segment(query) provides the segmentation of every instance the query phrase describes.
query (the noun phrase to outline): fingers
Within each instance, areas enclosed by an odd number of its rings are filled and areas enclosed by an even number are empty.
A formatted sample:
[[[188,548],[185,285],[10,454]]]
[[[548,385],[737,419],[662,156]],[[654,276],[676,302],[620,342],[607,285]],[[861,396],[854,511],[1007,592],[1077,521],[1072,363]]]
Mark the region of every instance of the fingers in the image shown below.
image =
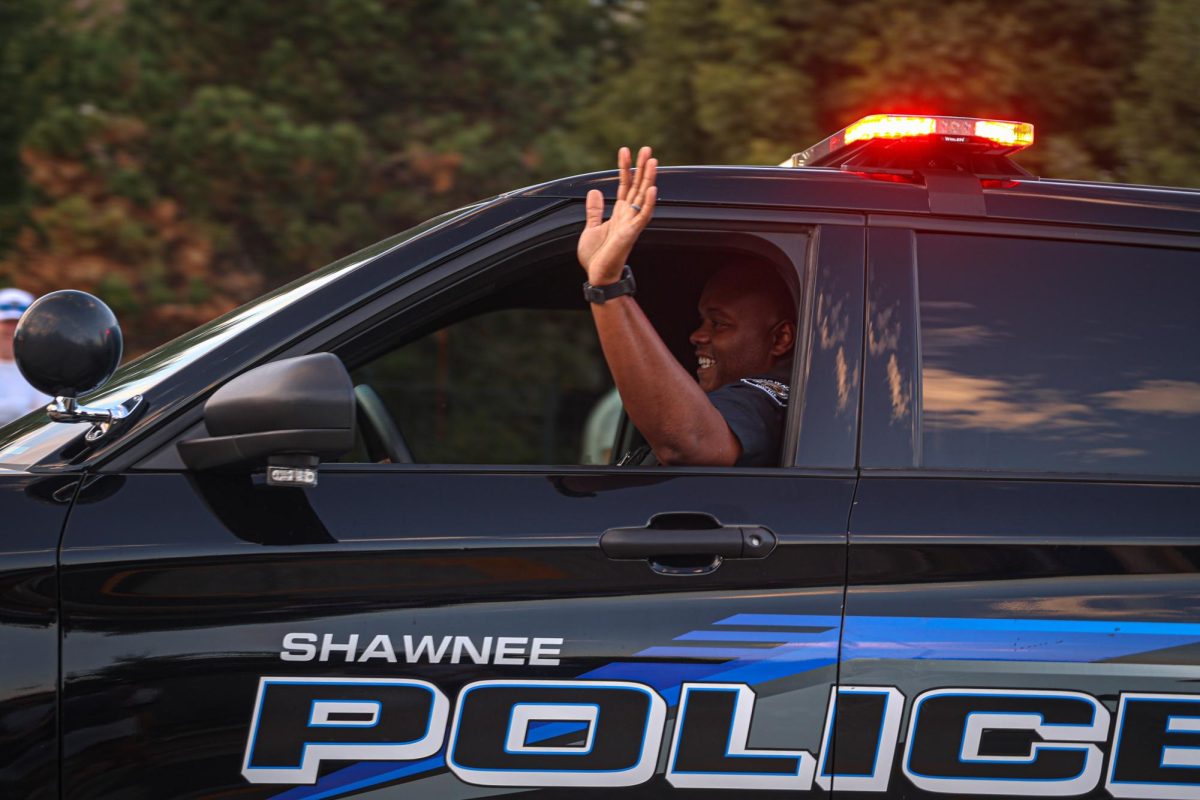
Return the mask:
[[[658,161],[652,157],[652,148],[644,146],[639,149],[637,157],[636,174],[631,174],[631,151],[626,147],[621,147],[618,153],[619,180],[617,194],[618,205],[614,209],[614,213],[624,217],[628,212],[623,204],[628,203],[645,208],[649,191],[655,186]],[[588,227],[598,223],[592,223],[591,200],[591,193],[589,193]],[[602,198],[599,202],[601,216],[603,211],[603,203]]]
[[[604,203],[603,195],[601,191],[594,189],[588,192],[585,203],[585,228],[590,228],[598,226],[602,223],[603,219]]]
[[[650,148],[642,148],[648,157],[639,164],[636,183],[635,191],[631,192],[630,202],[644,207],[647,191],[655,186],[657,169],[658,164],[657,159],[649,157]]]
[[[641,204],[641,211],[636,214],[634,218],[634,222],[639,232],[647,226],[653,215],[656,203],[657,195],[657,186],[650,186],[645,192]]]
[[[633,179],[631,188],[627,198],[631,202],[637,202],[636,198],[639,192],[644,190],[645,167],[647,162],[651,155],[651,148],[644,146],[639,149],[637,160],[637,169]]]
[[[629,192],[631,182],[630,173],[631,154],[628,147],[621,147],[618,152],[618,160],[619,180],[617,196],[617,200],[626,200]]]

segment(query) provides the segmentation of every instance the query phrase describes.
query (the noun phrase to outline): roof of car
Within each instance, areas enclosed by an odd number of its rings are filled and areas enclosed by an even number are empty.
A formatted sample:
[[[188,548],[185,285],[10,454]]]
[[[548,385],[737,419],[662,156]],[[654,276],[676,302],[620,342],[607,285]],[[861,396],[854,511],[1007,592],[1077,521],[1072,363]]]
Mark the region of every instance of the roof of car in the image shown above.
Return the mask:
[[[930,214],[930,191],[923,185],[874,180],[856,173],[827,168],[794,168],[735,166],[680,166],[659,168],[658,181],[660,203],[683,202],[731,206],[787,207],[801,209],[890,214]],[[1051,180],[1031,178],[1006,181],[1003,186],[982,187],[987,219],[1113,227],[1194,234],[1200,232],[1200,190],[1092,182]],[[618,172],[610,170],[560,179],[522,189],[513,195],[574,198],[583,197],[591,189],[601,189],[609,198],[615,194]]]

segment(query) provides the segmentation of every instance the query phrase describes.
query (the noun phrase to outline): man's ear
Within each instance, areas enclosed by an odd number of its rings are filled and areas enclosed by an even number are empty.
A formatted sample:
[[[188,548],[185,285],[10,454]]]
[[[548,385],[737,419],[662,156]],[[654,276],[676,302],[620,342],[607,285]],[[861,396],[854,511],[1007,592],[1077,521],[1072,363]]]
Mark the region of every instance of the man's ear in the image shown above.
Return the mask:
[[[795,342],[796,327],[794,322],[785,320],[778,322],[771,330],[771,346],[770,353],[773,357],[778,358],[785,356],[792,350]]]

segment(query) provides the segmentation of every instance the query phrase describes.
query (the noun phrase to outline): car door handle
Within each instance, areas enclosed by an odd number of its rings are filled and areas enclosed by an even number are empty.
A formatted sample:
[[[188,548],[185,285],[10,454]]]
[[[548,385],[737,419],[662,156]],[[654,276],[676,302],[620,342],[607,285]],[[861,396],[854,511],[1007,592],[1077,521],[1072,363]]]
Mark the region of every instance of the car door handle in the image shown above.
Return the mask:
[[[741,558],[754,559],[767,557],[777,545],[777,536],[767,527],[750,525],[724,526],[707,514],[660,514],[652,518],[645,527],[623,527],[607,529],[600,537],[600,548],[610,559],[657,559],[661,557],[696,556],[737,559]]]

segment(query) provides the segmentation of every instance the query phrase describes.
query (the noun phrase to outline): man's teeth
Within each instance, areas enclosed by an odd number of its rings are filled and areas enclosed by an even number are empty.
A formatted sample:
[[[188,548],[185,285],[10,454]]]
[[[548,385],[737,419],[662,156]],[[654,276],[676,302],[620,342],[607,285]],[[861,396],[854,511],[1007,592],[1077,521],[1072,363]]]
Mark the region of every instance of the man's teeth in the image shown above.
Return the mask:
[[[716,363],[714,359],[702,356],[699,356],[698,359],[699,367],[702,369],[712,367]]]

